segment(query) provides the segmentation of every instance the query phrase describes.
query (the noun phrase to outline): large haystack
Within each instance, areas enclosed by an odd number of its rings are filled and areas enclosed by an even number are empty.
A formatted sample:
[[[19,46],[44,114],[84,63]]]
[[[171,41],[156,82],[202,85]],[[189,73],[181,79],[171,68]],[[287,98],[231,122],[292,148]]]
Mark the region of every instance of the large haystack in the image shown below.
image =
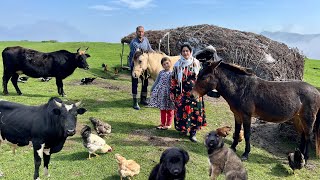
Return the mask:
[[[296,79],[300,80],[303,78],[304,60],[304,56],[295,48],[290,48],[286,45],[272,40],[264,36],[253,33],[227,29],[216,26],[204,24],[204,25],[189,26],[163,30],[159,31],[146,31],[145,34],[148,38],[151,44],[153,49],[158,50],[160,44],[160,50],[171,55],[178,55],[180,46],[183,42],[188,42],[193,46],[196,51],[210,44],[219,49],[218,54],[221,57],[227,62],[231,62],[243,66],[252,68],[259,77],[269,80],[281,80]],[[133,33],[121,39],[121,43],[128,43],[135,37],[135,33]]]

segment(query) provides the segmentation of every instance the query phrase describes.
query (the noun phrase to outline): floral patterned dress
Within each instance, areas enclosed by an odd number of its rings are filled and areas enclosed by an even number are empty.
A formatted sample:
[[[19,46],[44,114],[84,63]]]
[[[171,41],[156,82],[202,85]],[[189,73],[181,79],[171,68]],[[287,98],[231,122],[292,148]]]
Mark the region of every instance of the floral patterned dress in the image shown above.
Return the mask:
[[[174,108],[174,104],[172,100],[170,98],[170,84],[172,72],[171,71],[167,71],[164,70],[160,71],[156,81],[155,82],[155,86],[152,91],[151,97],[149,102],[149,106],[158,108],[161,110],[173,110]]]
[[[195,84],[196,78],[196,74],[192,70],[192,64],[183,69],[182,76],[182,83],[178,84],[177,76],[178,75],[174,74],[178,72],[174,69],[172,74],[171,87],[171,92],[170,96],[174,99],[175,106],[174,121],[175,129],[179,131],[186,132],[194,133],[195,135],[196,130],[201,129],[201,127],[207,125],[206,121],[206,117],[204,107],[204,103],[201,96],[198,102],[191,94],[191,91]]]

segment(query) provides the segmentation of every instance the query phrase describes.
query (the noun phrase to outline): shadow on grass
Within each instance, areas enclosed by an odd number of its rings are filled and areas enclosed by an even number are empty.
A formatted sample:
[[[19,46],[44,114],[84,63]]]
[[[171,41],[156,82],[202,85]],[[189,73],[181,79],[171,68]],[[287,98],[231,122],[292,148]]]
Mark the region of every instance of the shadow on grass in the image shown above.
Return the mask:
[[[288,177],[292,175],[292,174],[289,173],[287,168],[282,164],[279,164],[279,163],[271,169],[271,172],[267,173],[273,176],[282,177]],[[293,177],[292,177],[293,179],[295,178]]]
[[[72,154],[59,154],[56,156],[55,156],[54,160],[61,161],[82,161],[87,160],[88,156],[88,152],[86,149],[85,151],[70,153]]]
[[[95,99],[83,99],[82,102],[82,104],[85,104],[85,107],[89,110],[95,112],[102,108],[108,109],[109,108],[131,108],[132,110],[132,99],[126,99],[110,101],[106,100],[99,100],[99,101]]]
[[[101,66],[101,69],[97,68],[90,68],[89,72],[88,70],[87,72],[92,75],[98,77],[102,78],[103,79],[115,79],[123,81],[127,81],[131,82],[130,71],[126,71],[122,70],[119,71],[119,69],[121,69],[122,68],[116,67],[118,69],[118,74],[116,76],[115,71],[113,66],[113,68],[109,68],[108,71],[104,72]]]
[[[153,125],[145,124],[139,124],[135,122],[128,122],[112,121],[108,121],[108,122],[112,127],[112,131],[118,133],[129,134],[133,132],[135,130],[149,130],[154,129],[154,127]]]
[[[119,180],[120,176],[118,175],[114,175],[110,176],[102,179],[105,180]]]
[[[9,93],[8,95],[4,95],[6,96],[21,97],[21,96],[32,97],[49,97],[47,98],[54,97],[59,97],[58,93],[52,96],[48,95],[39,94],[35,94],[23,93],[22,95],[18,95],[18,94],[11,92],[13,93]]]

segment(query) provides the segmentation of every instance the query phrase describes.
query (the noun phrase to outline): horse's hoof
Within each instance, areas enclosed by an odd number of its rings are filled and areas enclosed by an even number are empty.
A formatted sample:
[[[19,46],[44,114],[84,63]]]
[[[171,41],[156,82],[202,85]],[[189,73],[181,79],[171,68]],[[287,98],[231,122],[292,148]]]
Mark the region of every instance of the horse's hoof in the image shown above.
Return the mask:
[[[236,152],[236,148],[234,147],[230,147],[230,149],[231,149],[235,152]]]
[[[241,160],[243,161],[247,161],[248,159],[248,155],[242,155]]]

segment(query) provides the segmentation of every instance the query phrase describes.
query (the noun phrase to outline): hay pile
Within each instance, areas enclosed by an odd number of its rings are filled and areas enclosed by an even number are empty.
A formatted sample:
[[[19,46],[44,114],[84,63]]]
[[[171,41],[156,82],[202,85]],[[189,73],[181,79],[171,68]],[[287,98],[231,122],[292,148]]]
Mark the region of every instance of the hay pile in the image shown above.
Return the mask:
[[[174,29],[169,29],[158,31],[146,31],[144,35],[148,38],[153,49],[158,50],[160,45],[160,50],[169,55],[178,55],[181,44],[188,41],[194,48],[195,52],[210,44],[219,50],[217,54],[225,60],[223,61],[234,63],[246,67],[252,68],[258,77],[269,80],[286,80],[295,79],[302,80],[303,76],[304,62],[304,57],[297,48],[290,48],[285,44],[277,42],[258,34],[229,29],[211,25],[203,24],[205,25],[200,25],[181,27]],[[135,32],[121,39],[121,43],[130,43],[135,36]],[[165,33],[170,35],[164,37]]]

